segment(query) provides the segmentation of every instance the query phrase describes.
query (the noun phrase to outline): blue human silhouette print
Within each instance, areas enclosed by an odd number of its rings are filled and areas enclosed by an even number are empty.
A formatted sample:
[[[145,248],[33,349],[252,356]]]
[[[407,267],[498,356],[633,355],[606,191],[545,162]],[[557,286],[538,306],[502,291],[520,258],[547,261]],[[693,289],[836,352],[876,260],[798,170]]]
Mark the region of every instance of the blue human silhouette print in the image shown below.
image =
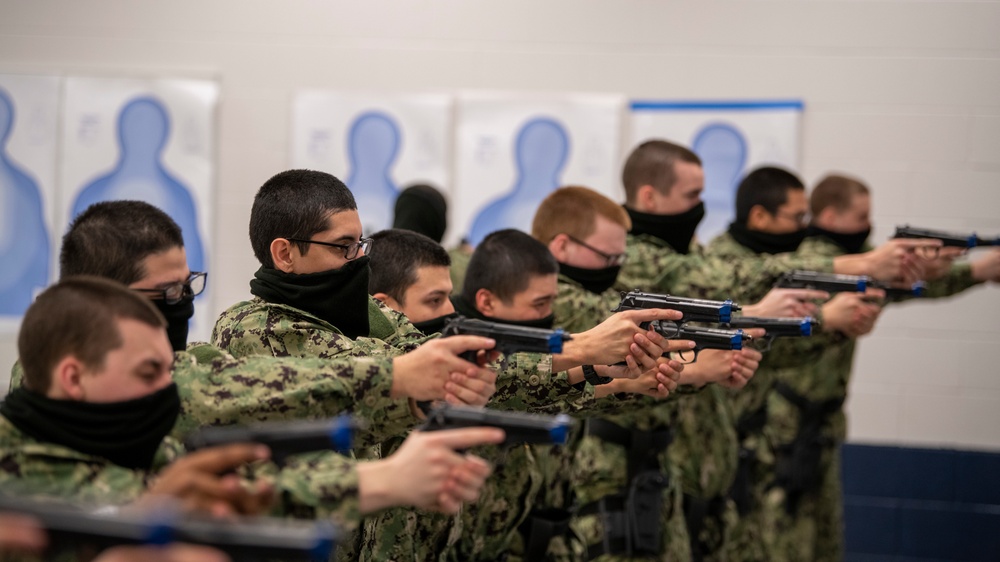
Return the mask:
[[[391,227],[395,200],[398,196],[399,191],[391,176],[392,169],[400,150],[402,142],[400,128],[392,117],[380,111],[370,111],[361,114],[353,122],[348,132],[347,148],[350,171],[347,184],[355,198],[366,235]]]
[[[706,214],[697,231],[698,239],[705,244],[713,237],[727,230],[735,215],[735,194],[747,160],[747,143],[743,134],[733,125],[726,123],[710,123],[701,128],[696,134],[692,143],[693,150],[702,161],[705,178],[704,192],[702,196],[706,209]]]
[[[81,190],[72,207],[72,216],[76,217],[92,204],[103,201],[127,199],[144,201],[163,210],[181,227],[189,266],[195,271],[205,271],[205,253],[198,225],[196,204],[188,188],[166,170],[162,162],[162,155],[170,135],[170,116],[164,105],[154,97],[142,96],[129,100],[120,112],[118,122],[119,160],[111,171],[93,180]]]
[[[0,316],[21,316],[31,303],[35,292],[45,287],[49,279],[50,243],[45,221],[42,197],[36,181],[13,161],[6,150],[15,120],[15,110],[11,97],[0,88],[0,262],[3,266],[0,270]]]
[[[551,118],[544,117],[531,119],[523,125],[517,136],[514,149],[517,175],[511,192],[487,204],[474,219],[467,239],[473,246],[477,245],[489,234],[500,229],[516,228],[529,233],[532,219],[541,201],[561,184],[561,176],[570,153],[570,140],[565,128],[557,121]]]

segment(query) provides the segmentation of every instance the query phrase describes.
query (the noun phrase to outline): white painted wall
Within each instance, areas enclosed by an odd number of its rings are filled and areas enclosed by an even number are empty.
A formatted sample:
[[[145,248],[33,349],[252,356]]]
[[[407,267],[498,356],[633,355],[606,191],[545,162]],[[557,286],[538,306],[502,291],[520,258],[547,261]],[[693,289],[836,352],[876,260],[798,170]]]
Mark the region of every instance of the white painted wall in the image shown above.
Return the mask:
[[[295,89],[308,88],[436,91],[469,88],[545,91],[620,92],[634,98],[800,98],[806,101],[802,175],[810,182],[835,169],[865,178],[874,189],[876,240],[884,240],[897,222],[1000,233],[1000,4],[993,2],[925,1],[802,1],[410,0],[335,1],[331,0],[175,0],[171,2],[0,0],[0,72],[216,78],[223,88],[218,117],[218,208],[211,282],[217,287],[217,311],[248,294],[247,283],[256,267],[245,234],[253,193],[266,178],[288,166],[291,98]],[[949,302],[910,304],[886,312],[875,334],[860,345],[850,405],[852,440],[1000,449],[1000,376],[991,353],[1000,337],[1000,288],[978,289]],[[14,339],[0,338],[0,365],[14,360]]]

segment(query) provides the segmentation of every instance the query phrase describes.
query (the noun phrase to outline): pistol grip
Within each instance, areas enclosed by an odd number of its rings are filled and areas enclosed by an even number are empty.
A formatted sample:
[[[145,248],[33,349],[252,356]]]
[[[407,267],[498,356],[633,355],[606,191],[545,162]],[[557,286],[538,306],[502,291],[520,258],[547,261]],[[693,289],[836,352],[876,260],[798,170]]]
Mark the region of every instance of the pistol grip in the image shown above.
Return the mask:
[[[474,364],[478,365],[477,358],[478,350],[470,350],[461,353],[460,356],[461,358]]]

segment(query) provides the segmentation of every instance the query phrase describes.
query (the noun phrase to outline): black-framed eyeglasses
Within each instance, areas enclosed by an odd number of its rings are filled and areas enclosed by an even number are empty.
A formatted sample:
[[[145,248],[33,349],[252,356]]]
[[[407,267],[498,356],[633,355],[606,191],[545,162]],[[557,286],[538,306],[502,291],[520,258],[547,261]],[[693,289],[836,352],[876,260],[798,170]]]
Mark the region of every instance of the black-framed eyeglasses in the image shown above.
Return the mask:
[[[567,235],[568,238],[575,243],[580,245],[592,251],[605,259],[606,265],[607,267],[620,266],[626,261],[626,253],[614,254],[608,254],[574,237]]]
[[[344,252],[345,259],[350,260],[356,259],[359,255],[359,251],[363,251],[365,255],[370,254],[373,244],[373,239],[369,238],[362,238],[357,242],[347,245],[311,240],[292,238],[285,238],[289,241],[303,243],[315,244],[342,249]]]
[[[800,213],[791,214],[787,213],[777,212],[776,211],[775,216],[787,219],[796,223],[800,225],[805,225],[809,223],[810,218],[809,214],[804,212]]]
[[[201,294],[207,286],[207,272],[192,272],[185,282],[179,282],[162,288],[150,289],[134,289],[137,291],[151,294],[155,298],[160,297],[168,304],[175,304],[187,297],[192,298]]]

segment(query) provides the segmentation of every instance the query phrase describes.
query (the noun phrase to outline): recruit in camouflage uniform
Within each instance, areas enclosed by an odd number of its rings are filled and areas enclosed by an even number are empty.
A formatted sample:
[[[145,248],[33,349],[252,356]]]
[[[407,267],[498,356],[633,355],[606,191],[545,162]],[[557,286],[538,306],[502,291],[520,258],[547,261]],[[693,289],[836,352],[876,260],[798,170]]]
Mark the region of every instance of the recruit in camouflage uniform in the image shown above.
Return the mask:
[[[813,403],[828,401],[837,408],[822,423],[819,481],[812,493],[805,493],[796,499],[780,492],[773,499],[781,502],[783,509],[776,510],[776,559],[791,561],[805,559],[823,561],[841,560],[844,552],[843,535],[842,491],[840,477],[840,447],[846,436],[846,421],[842,405],[847,394],[855,344],[854,340],[841,335],[840,340],[801,358],[800,367],[780,370],[776,376],[797,394]],[[769,399],[769,426],[779,448],[788,447],[802,429],[800,410],[779,393],[772,393]],[[972,278],[969,264],[953,265],[944,278],[928,283],[925,296],[931,298],[953,295],[977,284]],[[846,254],[842,248],[826,237],[808,237],[796,252],[802,256],[830,258]]]
[[[413,425],[412,415],[402,419],[391,417],[393,410],[387,407],[396,401],[388,397],[392,384],[392,368],[389,360],[377,358],[353,358],[333,360],[321,360],[314,358],[292,358],[250,357],[237,359],[208,344],[191,344],[186,352],[176,352],[172,378],[177,385],[182,410],[172,433],[172,437],[182,438],[195,429],[208,425],[244,424],[257,422],[331,417],[347,411],[372,422],[368,431],[358,433],[356,437],[361,445],[376,443],[405,431]],[[337,455],[299,455],[289,460],[279,477],[296,500],[295,507],[285,512],[298,516],[315,508],[331,516],[347,530],[357,527],[361,519],[358,503],[357,473],[352,462]],[[12,371],[12,381],[19,385],[22,377],[21,366],[17,363]],[[256,475],[267,476],[270,472],[257,469]]]
[[[767,501],[768,491],[774,480],[774,465],[773,444],[765,426],[768,399],[780,369],[802,365],[802,356],[835,343],[829,335],[818,334],[809,338],[777,341],[764,356],[752,381],[745,388],[726,394],[732,409],[732,418],[739,442],[740,454],[739,476],[732,491],[738,510],[738,519],[730,530],[723,559],[761,562],[773,560],[775,545],[775,514]],[[757,254],[736,242],[727,232],[713,240],[705,249],[706,255],[719,262],[748,261],[755,259]]]
[[[629,485],[627,465],[628,452],[621,445],[605,441],[584,431],[575,440],[576,446],[569,463],[569,470],[557,464],[554,468],[570,475],[572,492],[577,506],[590,506],[601,499],[627,490]],[[594,294],[564,275],[559,275],[558,294],[553,306],[557,324],[571,331],[581,331],[592,328],[607,318],[620,300],[620,294],[611,289],[601,294]],[[678,473],[664,450],[655,456],[662,474],[666,476],[663,494],[661,547],[660,560],[690,560],[690,553],[682,510]],[[603,416],[606,420],[623,428],[654,432],[671,428],[678,411],[673,400],[656,400],[643,397],[638,398],[628,414]],[[596,553],[606,538],[602,516],[598,513],[576,514],[571,521],[574,544],[561,546],[555,542],[549,552],[571,551],[579,559],[589,559],[588,552]],[[561,485],[558,474],[546,474],[546,487]],[[594,560],[627,560],[623,555],[600,555]]]
[[[697,551],[692,553],[705,560],[726,559],[727,545],[737,519],[734,503],[725,498],[736,476],[737,458],[736,416],[725,399],[727,392],[719,388],[712,388],[694,398],[680,401],[677,416],[678,446],[671,447],[672,455],[685,460],[682,466],[692,528],[697,527],[697,537],[692,537]],[[694,241],[687,255],[680,254],[665,241],[649,234],[629,234],[627,238],[628,258],[615,286],[622,290],[636,289],[661,292],[687,297],[737,301],[745,303],[756,302],[766,294],[780,275],[791,269],[833,270],[833,259],[822,257],[809,259],[787,255],[742,259],[718,259],[713,255],[706,255]],[[756,379],[746,386],[761,387]],[[696,517],[696,512],[706,512],[707,517]],[[718,420],[718,423],[707,423],[703,420]],[[746,392],[742,389],[732,394]]]
[[[96,505],[124,505],[140,497],[157,473],[184,454],[184,447],[173,437],[166,437],[158,450],[148,471],[121,467],[103,458],[79,452],[62,445],[40,441],[25,434],[4,417],[0,415],[0,486],[7,495],[43,497]],[[278,501],[269,515],[314,519],[328,517],[344,530],[355,529],[360,521],[357,472],[347,459],[330,459],[311,454],[291,457],[280,472],[272,462],[255,465],[255,478],[262,477],[273,483]]]
[[[675,415],[671,423],[675,439],[667,453],[679,478],[685,506],[679,515],[684,523],[690,556],[703,560],[715,560],[726,539],[734,518],[732,505],[725,496],[735,475],[736,455],[735,435],[732,430],[731,413],[722,397],[723,389],[709,385],[700,392],[686,396],[677,402]],[[680,296],[703,298],[729,298],[729,294],[722,290],[723,283],[733,283],[734,276],[738,279],[738,270],[727,264],[723,267],[710,268],[701,258],[697,244],[692,244],[693,255],[684,256],[675,252],[672,247],[654,236],[630,234],[627,239],[628,258],[616,285],[624,290],[628,288],[671,293]],[[702,262],[696,276],[690,263]]]
[[[263,355],[330,358],[351,356],[389,359],[413,349],[428,338],[414,327],[404,315],[390,309],[374,298],[368,297],[370,337],[349,338],[334,325],[308,312],[289,305],[268,302],[259,297],[230,306],[218,319],[212,333],[213,342],[237,356]],[[351,543],[351,547],[338,549],[338,559],[343,560],[359,557],[363,560],[392,559],[431,559],[438,546],[431,537],[447,535],[452,517],[398,507],[383,511],[365,519],[362,532]],[[400,446],[411,427],[385,439],[375,450],[357,452],[362,457],[388,456]],[[415,421],[408,399],[396,401],[391,409],[393,417],[405,417]]]

